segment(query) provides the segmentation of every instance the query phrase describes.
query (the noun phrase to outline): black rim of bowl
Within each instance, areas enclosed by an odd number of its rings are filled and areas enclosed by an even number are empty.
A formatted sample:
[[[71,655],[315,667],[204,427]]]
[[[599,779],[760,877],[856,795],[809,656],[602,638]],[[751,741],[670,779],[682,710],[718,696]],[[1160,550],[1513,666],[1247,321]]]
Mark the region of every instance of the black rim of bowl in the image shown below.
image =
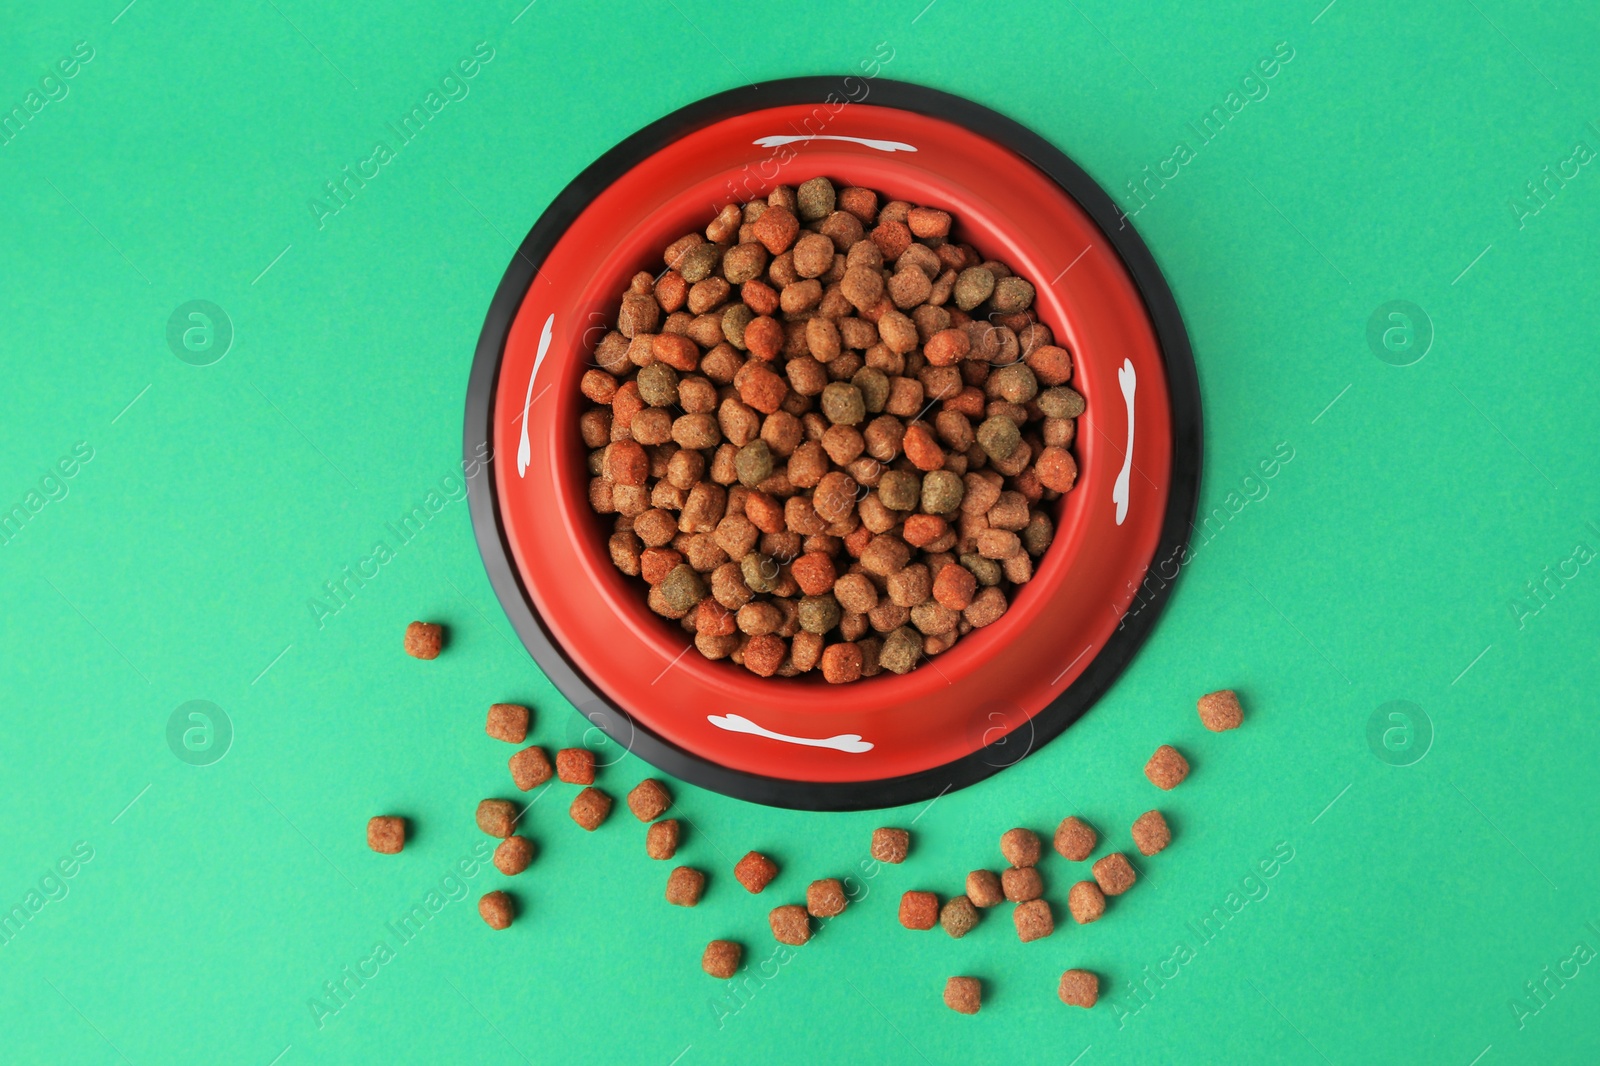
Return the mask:
[[[884,808],[921,801],[970,785],[1012,765],[1051,740],[1084,714],[1111,686],[1147,638],[1170,593],[1174,581],[1155,573],[1156,560],[1183,561],[1197,505],[1202,442],[1200,397],[1191,348],[1176,302],[1151,253],[1109,195],[1071,159],[1026,127],[969,100],[923,86],[877,78],[814,76],[770,81],[722,92],[688,105],[632,134],[589,166],[552,201],[514,254],[488,309],[469,380],[464,425],[464,464],[482,468],[467,480],[474,532],[492,587],[524,645],[546,676],[590,724],[651,764],[683,780],[737,798],[785,808],[836,811]],[[888,106],[951,121],[1016,152],[1057,183],[1089,215],[1117,251],[1145,305],[1163,358],[1171,406],[1172,476],[1160,540],[1139,600],[1077,680],[1036,715],[959,759],[909,775],[857,782],[814,782],[776,778],[728,768],[664,740],[607,699],[568,659],[543,625],[519,577],[500,521],[492,446],[493,403],[507,335],[540,263],[592,198],[637,164],[692,130],[741,114],[770,107],[851,99],[849,81],[869,88],[859,103]]]

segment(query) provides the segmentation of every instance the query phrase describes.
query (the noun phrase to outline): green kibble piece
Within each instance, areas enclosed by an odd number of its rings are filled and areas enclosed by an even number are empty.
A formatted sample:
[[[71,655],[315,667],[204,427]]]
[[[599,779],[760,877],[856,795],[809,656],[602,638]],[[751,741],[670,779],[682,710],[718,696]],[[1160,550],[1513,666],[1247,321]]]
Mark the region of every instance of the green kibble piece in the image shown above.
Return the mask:
[[[732,305],[724,312],[721,325],[723,334],[728,343],[740,350],[746,350],[747,346],[744,339],[745,329],[755,316],[751,308],[740,302]]]
[[[1036,557],[1043,554],[1053,541],[1054,529],[1051,519],[1041,511],[1036,511],[1031,515],[1028,526],[1019,534],[1027,554]]]
[[[991,587],[999,584],[1003,576],[1002,564],[998,561],[986,558],[976,553],[968,553],[960,556],[960,564],[972,572],[982,586]]]
[[[1046,416],[1053,418],[1077,418],[1085,411],[1085,400],[1077,391],[1064,386],[1059,386],[1041,391],[1037,397],[1037,403]]]
[[[921,479],[918,475],[906,471],[888,470],[881,475],[877,488],[879,499],[885,506],[898,511],[910,511],[916,509],[922,494]]]
[[[879,664],[884,668],[896,674],[905,674],[913,668],[922,654],[923,643],[921,635],[914,629],[909,626],[901,626],[890,633],[885,639],[879,654]]]
[[[1022,405],[1034,399],[1038,392],[1037,380],[1029,367],[1022,363],[1014,363],[995,370],[991,375],[989,383],[995,393],[1008,402]]]
[[[676,266],[682,277],[691,284],[701,281],[713,274],[720,262],[723,249],[718,245],[710,243],[703,243],[695,246],[681,256]]]
[[[921,509],[928,514],[943,515],[950,514],[958,509],[964,496],[964,482],[960,476],[949,470],[936,470],[926,474],[922,480],[921,493]]]
[[[757,552],[750,552],[743,557],[740,564],[742,576],[747,587],[752,591],[758,593],[770,593],[776,588],[781,576],[778,563],[770,556]]]
[[[854,385],[841,382],[832,382],[825,387],[821,396],[821,405],[824,416],[833,424],[853,426],[865,420],[866,408],[861,390]]]
[[[762,439],[757,439],[739,449],[734,462],[736,474],[741,484],[753,488],[772,475],[773,469],[773,458],[767,442]]]
[[[857,388],[861,394],[866,412],[876,414],[882,412],[890,393],[890,384],[887,376],[877,368],[864,366],[853,375],[850,384]]]
[[[840,606],[831,593],[820,596],[806,597],[799,602],[798,619],[801,629],[807,632],[822,635],[827,633],[838,625],[842,614]]]
[[[995,277],[989,269],[981,266],[966,268],[957,277],[953,291],[957,306],[963,311],[970,311],[990,297],[995,287]]]
[[[816,221],[824,219],[835,210],[836,196],[833,186],[826,178],[818,177],[802,183],[796,191],[798,214],[801,219],[807,221]]]
[[[976,439],[987,455],[998,460],[1005,460],[1014,453],[1021,440],[1020,430],[1012,419],[1002,416],[995,416],[985,420],[976,430]]]
[[[1028,309],[1034,300],[1035,292],[1033,285],[1024,279],[1013,276],[1001,279],[996,283],[992,298],[995,309],[1004,314],[1014,314]]]
[[[687,611],[705,599],[707,592],[701,576],[688,564],[678,564],[662,581],[659,588],[662,597],[674,611]]]
[[[654,407],[666,407],[678,404],[678,374],[672,367],[659,362],[650,364],[639,371],[637,381],[640,398],[648,405]]]

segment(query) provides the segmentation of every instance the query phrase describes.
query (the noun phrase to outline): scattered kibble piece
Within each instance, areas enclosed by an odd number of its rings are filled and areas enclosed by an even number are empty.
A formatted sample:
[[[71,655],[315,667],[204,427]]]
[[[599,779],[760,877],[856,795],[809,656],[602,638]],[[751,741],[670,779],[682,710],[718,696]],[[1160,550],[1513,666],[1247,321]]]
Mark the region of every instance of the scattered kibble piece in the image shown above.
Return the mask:
[[[1085,861],[1093,851],[1098,841],[1098,834],[1092,827],[1076,816],[1070,816],[1062,821],[1054,836],[1054,846],[1059,854],[1071,861]]]
[[[405,653],[417,659],[432,660],[438,656],[442,647],[443,637],[443,628],[438,624],[413,621],[407,626],[404,643]]]
[[[1105,897],[1099,885],[1093,881],[1080,881],[1071,888],[1068,899],[1068,908],[1074,919],[1080,924],[1088,924],[1103,916],[1106,905]]]
[[[929,930],[938,922],[940,908],[936,894],[932,892],[914,890],[903,893],[899,906],[899,921],[905,928],[913,930]]]
[[[966,880],[966,895],[976,907],[983,908],[993,907],[1004,901],[1003,885],[1000,877],[990,870],[976,870],[969,873]]]
[[[742,958],[742,948],[738,943],[725,940],[713,940],[707,945],[702,958],[702,969],[709,975],[719,979],[729,979],[738,971]]]
[[[478,906],[480,916],[493,929],[504,930],[512,924],[515,908],[512,898],[506,892],[497,890],[481,896]]]
[[[1145,767],[1145,774],[1156,786],[1164,790],[1170,790],[1182,782],[1189,773],[1189,764],[1183,755],[1170,745],[1162,745],[1154,753]]]
[[[558,751],[556,759],[556,774],[562,782],[574,784],[589,785],[595,782],[595,758],[593,752],[583,748],[571,748]]]
[[[875,829],[872,835],[871,848],[872,857],[877,861],[893,864],[903,863],[909,851],[909,831],[902,829],[886,827]]]
[[[1011,865],[1019,868],[1036,866],[1041,854],[1041,845],[1037,834],[1030,830],[1021,828],[1014,828],[1003,834],[1000,841],[1001,853]]]
[[[774,937],[778,942],[793,946],[805,945],[811,936],[808,913],[804,907],[792,903],[774,908],[769,915],[769,921]]]
[[[670,807],[672,800],[669,792],[658,780],[647,779],[640,782],[628,795],[627,802],[630,809],[641,822],[650,823]]]
[[[524,837],[514,835],[506,838],[496,848],[493,855],[493,863],[500,872],[508,876],[514,876],[524,871],[531,863],[534,853],[534,847],[531,841]]]
[[[1035,867],[1013,867],[1002,872],[1001,879],[1003,894],[1008,901],[1021,902],[1037,899],[1043,894],[1042,878]]]
[[[1231,690],[1223,690],[1202,696],[1198,701],[1198,711],[1200,719],[1206,728],[1214,732],[1220,732],[1238,728],[1242,723],[1243,714],[1242,707],[1236,693]]]
[[[706,877],[704,873],[686,866],[680,866],[670,872],[666,889],[666,900],[676,906],[693,907],[698,903],[704,888]]]
[[[1137,847],[1144,856],[1151,856],[1161,851],[1171,842],[1171,831],[1162,813],[1156,809],[1143,813],[1132,825],[1132,836]]]
[[[836,878],[814,880],[808,887],[806,909],[811,916],[819,918],[832,918],[843,912],[847,905],[848,900],[842,882]]]
[[[979,1012],[981,1005],[981,982],[976,978],[965,976],[951,976],[947,981],[943,997],[945,1005],[956,1012],[971,1015]]]
[[[553,774],[553,769],[545,752],[536,745],[518,752],[510,758],[509,765],[514,784],[519,790],[529,791],[547,782]]]
[[[530,709],[524,706],[506,703],[498,703],[490,706],[487,717],[486,731],[489,736],[512,744],[521,744],[526,738],[530,720]]]
[[[1094,878],[1105,895],[1112,896],[1120,895],[1132,887],[1136,879],[1136,873],[1126,856],[1119,852],[1113,852],[1096,861],[1091,868]]]
[[[940,924],[949,936],[958,939],[964,936],[977,925],[980,917],[978,910],[967,895],[959,895],[950,899],[941,907],[939,917]]]
[[[612,800],[607,794],[593,787],[586,787],[574,799],[569,809],[569,813],[573,820],[585,829],[591,832],[604,822],[612,809]]]
[[[1050,936],[1054,929],[1053,916],[1048,902],[1042,899],[1036,899],[1016,904],[1013,914],[1014,922],[1020,940],[1025,943]]]
[[[1059,986],[1059,997],[1066,1005],[1087,1008],[1093,1007],[1097,1003],[1099,983],[1098,977],[1094,973],[1078,969],[1064,971]]]
[[[519,815],[517,806],[510,801],[497,799],[484,799],[478,806],[476,812],[476,821],[479,828],[488,835],[504,839],[514,832]]]
[[[664,819],[653,824],[647,829],[646,850],[650,858],[658,860],[667,860],[674,856],[680,842],[680,825],[676,819]]]
[[[752,894],[760,893],[777,875],[779,871],[775,862],[759,852],[750,851],[736,864],[734,872],[736,880]]]
[[[369,819],[367,830],[367,839],[369,847],[375,852],[382,854],[397,854],[402,851],[406,836],[406,824],[403,818],[396,816],[376,816]]]

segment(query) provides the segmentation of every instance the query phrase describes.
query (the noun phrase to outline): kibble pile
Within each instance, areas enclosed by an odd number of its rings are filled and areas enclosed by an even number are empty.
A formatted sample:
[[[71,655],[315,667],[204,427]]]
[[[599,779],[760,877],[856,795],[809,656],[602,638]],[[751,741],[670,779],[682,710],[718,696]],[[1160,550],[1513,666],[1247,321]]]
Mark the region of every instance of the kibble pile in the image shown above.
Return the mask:
[[[1078,466],[1070,449],[1085,399],[1070,387],[1072,358],[1033,313],[1034,285],[951,237],[952,216],[936,208],[880,199],[871,189],[836,187],[820,176],[747,205],[728,204],[705,231],[676,239],[664,252],[665,272],[636,274],[580,385],[590,405],[579,420],[589,459],[591,507],[615,518],[609,553],[618,569],[647,583],[650,609],[682,625],[706,659],[729,659],[762,676],[795,676],[818,668],[829,683],[846,683],[887,670],[902,674],[1000,617],[1053,539],[1052,503],[1074,486]]]

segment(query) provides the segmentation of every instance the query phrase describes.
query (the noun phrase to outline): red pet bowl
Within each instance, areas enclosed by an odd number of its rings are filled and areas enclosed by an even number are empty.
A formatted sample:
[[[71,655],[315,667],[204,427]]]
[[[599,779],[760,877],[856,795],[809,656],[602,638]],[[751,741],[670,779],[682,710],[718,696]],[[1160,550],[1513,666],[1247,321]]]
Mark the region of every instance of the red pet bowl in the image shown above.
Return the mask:
[[[904,804],[972,783],[1020,759],[1080,716],[1108,686],[1145,638],[1180,562],[1194,513],[1200,461],[1200,411],[1192,356],[1174,301],[1148,251],[1106,194],[1048,143],[991,111],[931,89],[880,80],[804,78],[753,86],[702,100],[642,130],[603,156],[556,198],[512,260],[488,312],[470,380],[465,431],[467,459],[483,463],[488,475],[470,479],[471,509],[479,544],[497,595],[537,664],[588,719],[627,748],[670,773],[721,792],[769,804],[810,809],[856,809]],[[682,629],[648,611],[642,584],[614,569],[606,546],[612,523],[587,507],[586,452],[576,426],[583,404],[578,382],[633,273],[659,271],[664,247],[683,233],[703,230],[721,207],[817,176],[952,212],[958,236],[1036,284],[1035,310],[1075,357],[1074,386],[1088,401],[1074,443],[1081,476],[1058,504],[1056,539],[1002,618],[902,677],[888,673],[836,688],[814,673],[790,679],[757,677],[734,664],[704,660]]]

